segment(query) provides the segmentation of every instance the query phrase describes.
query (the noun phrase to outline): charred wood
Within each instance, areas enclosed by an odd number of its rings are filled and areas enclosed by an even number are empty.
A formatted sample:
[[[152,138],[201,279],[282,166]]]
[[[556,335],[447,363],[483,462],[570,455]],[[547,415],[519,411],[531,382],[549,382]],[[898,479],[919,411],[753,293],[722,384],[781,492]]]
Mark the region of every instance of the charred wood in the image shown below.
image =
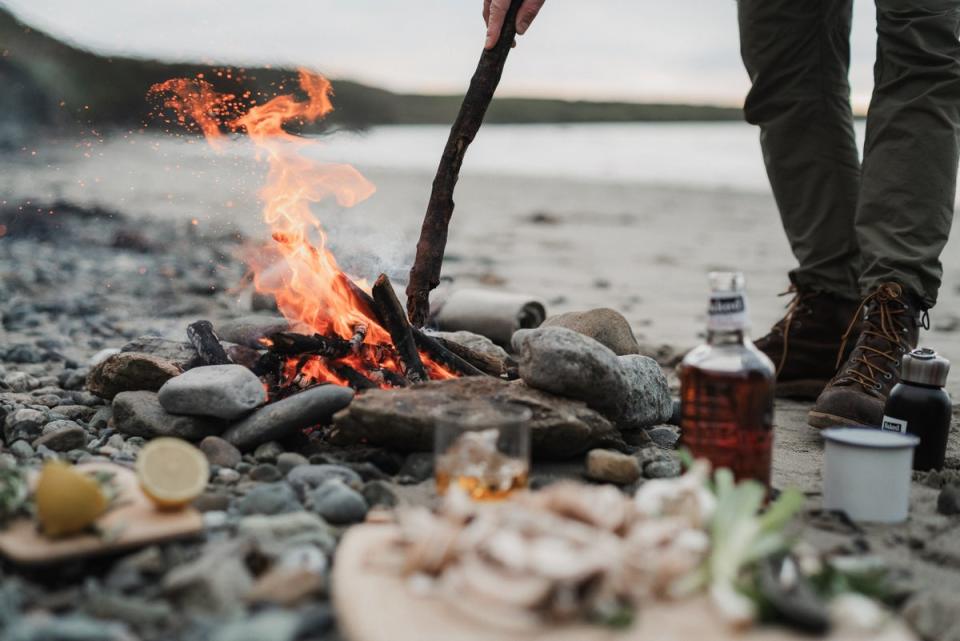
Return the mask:
[[[303,354],[311,354],[334,359],[343,358],[351,352],[351,343],[339,337],[328,337],[317,334],[311,336],[289,332],[278,332],[267,337],[273,342],[269,349],[275,353],[292,356]]]
[[[223,365],[233,363],[230,359],[213,330],[212,324],[206,320],[201,320],[188,325],[186,331],[187,337],[197,352],[198,365]]]
[[[390,335],[399,356],[406,378],[415,383],[429,380],[426,370],[421,360],[411,327],[403,308],[398,299],[389,278],[382,273],[373,286],[373,299],[375,306],[376,315]]]
[[[453,372],[462,376],[485,376],[486,373],[446,347],[434,338],[418,330],[414,330],[413,335],[417,346],[426,353],[435,361]]]
[[[347,382],[350,387],[357,391],[361,391],[371,389],[375,389],[379,387],[376,383],[352,367],[344,363],[339,363],[333,362],[328,364],[329,369],[335,374]]]
[[[416,255],[407,286],[407,309],[410,320],[415,327],[423,327],[429,313],[429,294],[439,283],[449,224],[454,208],[453,195],[466,150],[476,135],[497,87],[516,34],[515,23],[522,0],[512,0],[504,21],[500,37],[494,47],[483,52],[452,128],[438,167],[417,247]]]
[[[490,355],[475,351],[459,343],[442,338],[434,336],[432,338],[440,345],[452,353],[456,355],[484,373],[491,376],[500,377],[505,376],[507,372],[507,362]]]

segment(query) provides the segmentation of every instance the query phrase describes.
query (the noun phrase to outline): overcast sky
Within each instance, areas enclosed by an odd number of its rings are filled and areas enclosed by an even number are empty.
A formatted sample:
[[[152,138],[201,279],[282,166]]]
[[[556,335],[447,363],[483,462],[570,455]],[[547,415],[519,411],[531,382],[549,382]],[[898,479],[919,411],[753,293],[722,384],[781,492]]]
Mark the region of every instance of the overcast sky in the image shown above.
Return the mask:
[[[484,35],[480,0],[89,0],[0,0],[26,21],[77,44],[97,51],[234,64],[270,63],[308,65],[332,76],[348,77],[399,91],[462,92],[476,63]],[[510,58],[501,88],[504,95],[544,95],[589,99],[670,100],[739,104],[748,85],[737,50],[736,0],[548,0],[539,18]],[[852,82],[857,106],[865,107],[870,93],[874,43],[873,0],[855,0]]]

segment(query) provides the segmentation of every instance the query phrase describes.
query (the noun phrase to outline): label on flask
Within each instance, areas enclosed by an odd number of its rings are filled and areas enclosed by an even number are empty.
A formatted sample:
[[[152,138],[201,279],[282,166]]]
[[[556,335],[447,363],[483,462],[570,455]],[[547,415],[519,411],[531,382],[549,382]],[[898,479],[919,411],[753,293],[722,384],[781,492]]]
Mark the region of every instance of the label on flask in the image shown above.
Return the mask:
[[[904,420],[890,417],[885,415],[882,420],[881,430],[901,433],[907,433],[908,422]]]
[[[742,292],[733,291],[729,292],[711,292],[708,314],[708,330],[715,331],[728,331],[745,330],[749,328],[747,301],[745,296]]]

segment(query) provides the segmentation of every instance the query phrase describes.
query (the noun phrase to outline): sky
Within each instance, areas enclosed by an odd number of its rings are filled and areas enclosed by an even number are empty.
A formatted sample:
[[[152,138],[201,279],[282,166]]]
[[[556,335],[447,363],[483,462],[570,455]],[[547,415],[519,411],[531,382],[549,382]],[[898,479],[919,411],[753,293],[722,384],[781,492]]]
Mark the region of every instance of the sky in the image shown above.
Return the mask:
[[[101,52],[240,65],[263,64],[306,65],[333,77],[346,77],[400,92],[461,93],[472,74],[484,37],[480,0],[142,0],[0,0],[23,20],[78,45]],[[548,0],[539,17],[510,57],[500,90],[501,95],[740,104],[749,84],[738,54],[736,0]],[[869,100],[875,39],[873,0],[855,0],[852,81],[855,105],[862,110]]]

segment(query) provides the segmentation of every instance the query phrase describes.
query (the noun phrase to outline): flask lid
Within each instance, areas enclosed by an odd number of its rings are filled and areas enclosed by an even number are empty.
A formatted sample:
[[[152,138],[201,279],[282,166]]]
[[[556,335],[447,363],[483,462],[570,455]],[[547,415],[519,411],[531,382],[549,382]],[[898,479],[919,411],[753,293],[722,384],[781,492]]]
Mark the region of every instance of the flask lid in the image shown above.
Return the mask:
[[[943,387],[946,383],[950,367],[950,362],[930,348],[918,348],[904,355],[902,364],[901,377],[903,381],[924,385]]]
[[[748,312],[747,299],[745,293],[743,273],[738,272],[710,272],[709,279],[711,288],[710,301],[708,312],[708,331],[739,331],[748,330],[750,326]]]

